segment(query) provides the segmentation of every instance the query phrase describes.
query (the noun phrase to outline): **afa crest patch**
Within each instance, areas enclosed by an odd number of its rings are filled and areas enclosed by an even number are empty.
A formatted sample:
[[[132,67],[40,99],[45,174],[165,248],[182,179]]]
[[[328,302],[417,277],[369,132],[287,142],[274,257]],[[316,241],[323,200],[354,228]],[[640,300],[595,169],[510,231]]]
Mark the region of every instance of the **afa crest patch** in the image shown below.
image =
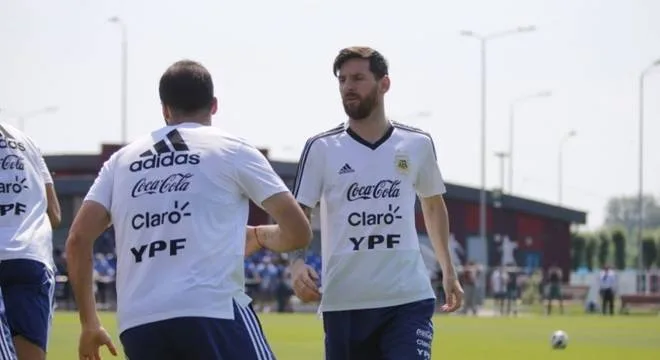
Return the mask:
[[[407,174],[409,170],[410,165],[410,161],[408,156],[404,154],[397,154],[395,157],[395,166],[398,172],[403,174]]]

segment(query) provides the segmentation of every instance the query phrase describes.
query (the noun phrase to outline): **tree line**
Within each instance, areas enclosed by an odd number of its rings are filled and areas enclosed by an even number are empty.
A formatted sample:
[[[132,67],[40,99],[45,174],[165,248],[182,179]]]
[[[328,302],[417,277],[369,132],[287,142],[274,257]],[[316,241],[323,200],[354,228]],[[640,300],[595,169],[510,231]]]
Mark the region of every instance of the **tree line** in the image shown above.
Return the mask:
[[[636,246],[632,247],[628,245],[628,240],[636,245],[636,239],[627,239],[626,234],[623,229],[613,229],[611,230],[603,230],[591,233],[575,233],[572,235],[571,250],[571,263],[574,270],[585,267],[590,270],[609,265],[617,269],[622,270],[629,267],[633,268],[637,268],[638,264],[638,252]],[[660,230],[657,234],[649,233],[643,235],[642,242],[642,266],[646,269],[656,267],[660,267]]]
[[[590,270],[608,265],[620,270],[628,268],[637,268],[639,259],[638,240],[639,199],[635,196],[619,196],[610,199],[606,206],[606,215],[605,222],[599,231],[591,232],[579,232],[572,234],[571,253],[572,269],[578,269],[584,266]],[[644,215],[642,238],[642,266],[646,269],[660,266],[660,200],[651,195],[647,195],[642,198],[642,204]]]

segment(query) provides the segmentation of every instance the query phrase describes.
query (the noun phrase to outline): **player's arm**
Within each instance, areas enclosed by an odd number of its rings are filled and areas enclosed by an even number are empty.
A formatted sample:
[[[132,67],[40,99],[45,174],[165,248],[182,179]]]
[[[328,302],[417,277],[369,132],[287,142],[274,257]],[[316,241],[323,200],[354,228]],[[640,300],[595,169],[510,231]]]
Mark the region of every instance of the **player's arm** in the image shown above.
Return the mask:
[[[246,255],[252,254],[262,248],[265,248],[276,252],[305,251],[311,240],[312,234],[310,224],[305,214],[293,197],[290,192],[286,191],[275,195],[263,202],[262,206],[267,213],[276,221],[277,225],[264,225],[253,227],[248,225],[246,236]]]
[[[313,210],[321,199],[323,184],[323,172],[325,163],[325,159],[322,144],[313,137],[307,140],[300,157],[295,177],[293,193],[309,222],[311,223],[311,215]],[[305,263],[307,251],[307,246],[289,253],[289,263],[292,268]]]
[[[456,273],[451,258],[449,248],[450,239],[449,220],[448,213],[443,195],[447,191],[438,165],[434,146],[431,139],[424,144],[423,150],[421,151],[422,163],[419,169],[415,183],[415,187],[420,200],[427,232],[438,261],[442,269],[445,278],[456,278]]]
[[[94,183],[90,189],[80,209],[74,219],[66,243],[66,252],[69,277],[79,312],[80,320],[83,330],[100,328],[100,320],[96,311],[93,289],[93,279],[94,275],[92,254],[94,242],[110,224],[111,219],[109,210],[111,206],[113,181],[112,170],[112,157],[104,165]]]
[[[53,183],[47,183],[45,186],[47,198],[47,214],[49,218],[51,225],[53,229],[57,228],[61,223],[61,212],[60,205],[55,188]]]
[[[306,255],[308,250],[308,246],[303,247],[305,248],[300,248],[293,251],[289,253],[289,261],[291,265],[300,262],[305,263]],[[299,204],[301,208],[309,222],[311,223],[312,208],[302,204]]]
[[[246,227],[246,254],[250,254],[262,247],[278,252],[286,252],[307,246],[311,240],[312,234],[309,222],[293,196],[280,177],[275,172],[266,158],[257,149],[243,144],[236,166],[237,172],[236,177],[237,183],[248,197],[266,211],[275,221],[278,225],[266,225],[255,227]]]
[[[446,190],[438,164],[434,146],[432,141],[429,137],[429,141],[425,142],[421,153],[422,163],[418,172],[415,187],[420,200],[427,233],[443,273],[443,282],[449,294],[448,302],[445,306],[447,311],[454,311],[461,306],[463,292],[460,286],[454,266],[452,262],[449,249],[450,235],[449,216],[443,196]]]
[[[297,259],[304,259],[309,243],[309,242],[300,247],[296,247],[295,249],[281,250],[274,250],[281,241],[283,233],[280,225],[263,225],[259,226],[248,226],[246,230],[246,257],[263,248],[271,249],[271,250],[279,252],[289,252],[289,258],[294,257]],[[297,205],[307,219],[307,223],[310,223],[311,215],[311,209],[303,205]],[[278,224],[282,224],[274,216],[273,217]],[[267,208],[268,204],[263,207]],[[290,263],[294,263],[292,259]]]
[[[311,215],[312,211],[320,201],[323,189],[323,185],[325,162],[324,148],[321,143],[314,138],[310,138],[306,143],[303,149],[299,162],[294,186],[293,193],[311,224]],[[303,302],[309,302],[318,301],[322,298],[318,282],[320,278],[314,269],[305,263],[307,248],[305,247],[289,253],[290,272],[292,279],[292,283],[295,295]]]
[[[54,182],[51,174],[43,157],[37,147],[35,146],[37,152],[36,161],[40,175],[41,175],[45,188],[47,200],[47,216],[48,216],[53,229],[59,227],[61,220],[61,212],[60,205],[54,185]]]
[[[455,270],[451,260],[449,249],[449,218],[444,199],[442,195],[434,195],[428,197],[420,198],[421,205],[427,232],[439,263],[445,276],[449,278],[456,278]]]

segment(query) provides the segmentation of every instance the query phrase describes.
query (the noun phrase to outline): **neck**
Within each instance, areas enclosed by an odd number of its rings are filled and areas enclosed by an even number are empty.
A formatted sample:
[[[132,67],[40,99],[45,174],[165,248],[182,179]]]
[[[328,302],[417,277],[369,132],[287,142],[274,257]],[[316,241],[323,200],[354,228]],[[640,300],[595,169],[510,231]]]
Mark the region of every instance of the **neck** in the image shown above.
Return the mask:
[[[359,136],[367,141],[374,142],[378,140],[383,136],[390,126],[390,122],[386,118],[383,107],[376,107],[368,117],[360,120],[349,119],[349,127]]]
[[[172,126],[181,124],[186,123],[196,123],[201,125],[210,126],[211,126],[212,122],[210,117],[187,117],[183,118],[178,118],[170,119],[167,123],[168,126]]]

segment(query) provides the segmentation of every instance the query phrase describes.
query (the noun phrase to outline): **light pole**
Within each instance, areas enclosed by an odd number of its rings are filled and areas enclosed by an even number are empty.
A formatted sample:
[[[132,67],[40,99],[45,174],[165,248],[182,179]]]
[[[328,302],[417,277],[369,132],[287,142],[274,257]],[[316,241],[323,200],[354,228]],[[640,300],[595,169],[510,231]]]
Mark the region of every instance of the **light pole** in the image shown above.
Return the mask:
[[[639,139],[638,180],[638,230],[637,238],[638,242],[638,267],[640,272],[643,272],[642,244],[644,221],[643,190],[644,157],[644,79],[655,67],[660,66],[660,59],[657,59],[646,67],[641,73],[639,79],[639,135],[638,133]]]
[[[463,36],[470,37],[479,40],[480,44],[481,82],[481,153],[480,157],[481,161],[481,177],[480,200],[479,223],[479,230],[481,239],[486,242],[486,227],[486,119],[487,109],[486,86],[486,43],[490,40],[516,34],[535,31],[537,29],[533,26],[527,26],[484,35],[471,31],[466,30],[459,32]]]
[[[127,29],[125,23],[117,15],[108,19],[109,22],[116,24],[120,27],[121,31],[121,96],[121,144],[127,144],[127,80],[128,82],[127,73],[128,41],[127,40]]]
[[[559,145],[558,158],[558,204],[560,205],[562,204],[563,186],[563,157],[564,147],[567,141],[577,135],[577,133],[575,130],[571,130],[563,136],[561,140]]]
[[[542,91],[517,98],[510,103],[509,110],[509,147],[508,152],[509,156],[508,187],[508,192],[513,194],[513,183],[514,161],[514,130],[515,110],[516,106],[528,101],[531,100],[544,97],[549,97],[552,95],[552,91],[546,90]]]
[[[504,178],[505,180],[505,168],[504,164],[507,157],[511,157],[509,153],[500,151],[501,152],[495,152],[495,156],[499,159],[500,165],[500,187],[502,191],[503,191],[505,183]]]
[[[10,111],[10,116],[16,117],[17,127],[21,132],[25,132],[25,124],[26,120],[37,116],[45,114],[49,114],[57,112],[60,109],[56,106],[48,106],[43,108],[31,111],[21,114],[12,114]],[[5,112],[7,109],[0,109],[0,112]]]

